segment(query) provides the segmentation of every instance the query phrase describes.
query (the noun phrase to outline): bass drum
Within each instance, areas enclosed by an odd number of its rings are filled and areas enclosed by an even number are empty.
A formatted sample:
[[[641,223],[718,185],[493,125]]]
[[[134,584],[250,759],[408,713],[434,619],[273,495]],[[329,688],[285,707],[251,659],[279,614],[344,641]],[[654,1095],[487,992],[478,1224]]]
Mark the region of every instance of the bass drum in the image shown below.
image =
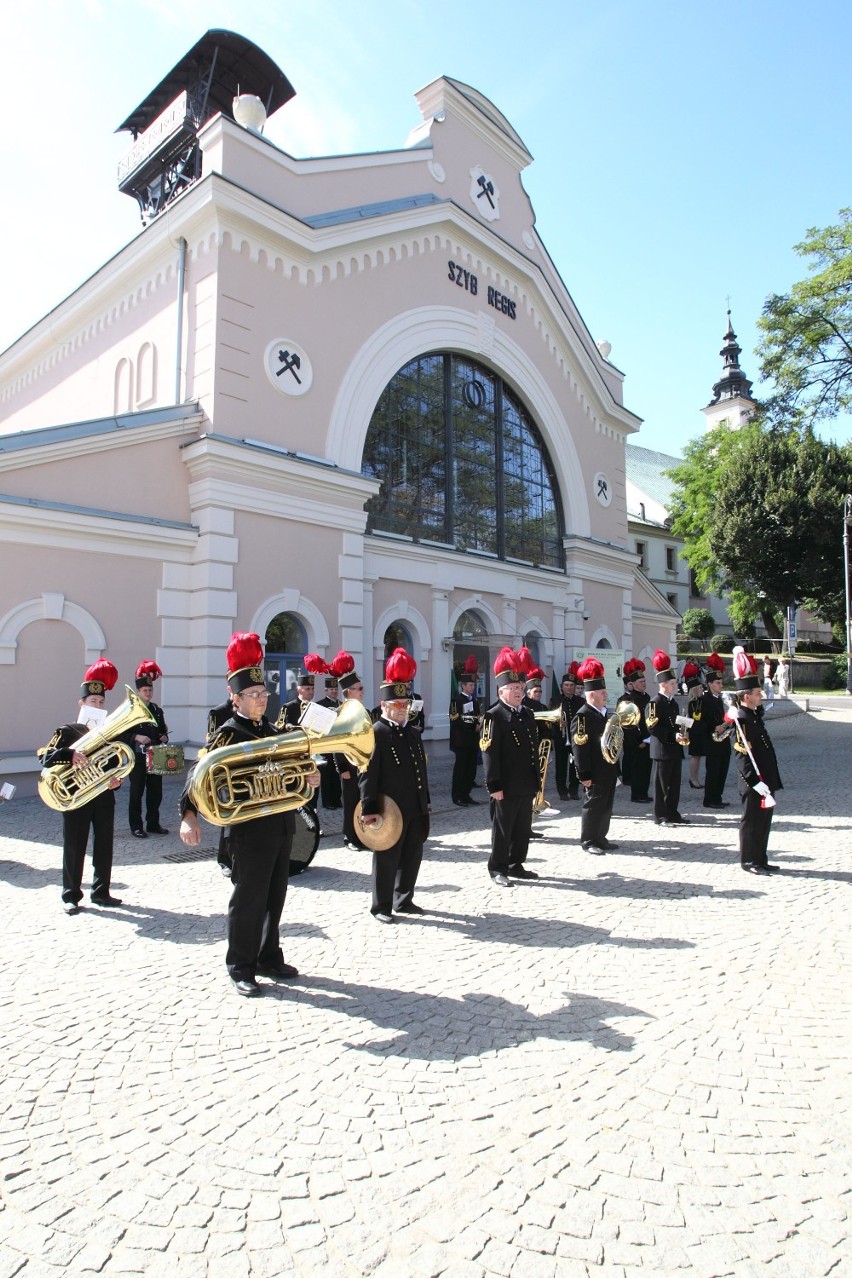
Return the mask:
[[[290,877],[303,873],[310,865],[316,853],[319,843],[319,824],[315,813],[306,805],[295,810],[295,824],[290,856],[289,871]]]

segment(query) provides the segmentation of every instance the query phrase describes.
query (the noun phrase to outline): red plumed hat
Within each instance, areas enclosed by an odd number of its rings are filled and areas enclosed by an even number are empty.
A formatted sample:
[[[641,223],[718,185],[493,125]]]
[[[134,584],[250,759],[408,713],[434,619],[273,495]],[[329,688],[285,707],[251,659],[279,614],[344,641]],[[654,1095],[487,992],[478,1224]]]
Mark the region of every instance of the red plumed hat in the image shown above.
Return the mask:
[[[329,669],[330,673],[338,678],[353,671],[355,666],[354,659],[348,652],[341,649],[330,664]]]
[[[671,662],[669,656],[659,648],[653,655],[652,659],[652,663],[656,672],[657,681],[661,682],[676,678],[675,672],[671,667]]]
[[[605,689],[604,667],[600,661],[592,657],[588,657],[578,667],[578,679],[582,681],[586,690]]]
[[[507,685],[525,682],[525,673],[520,669],[519,654],[507,646],[501,649],[494,661],[493,668],[497,688]]]
[[[527,686],[536,687],[541,687],[542,682],[545,677],[545,673],[540,667],[533,665],[528,671],[526,675],[526,680]]]
[[[706,663],[708,670],[708,678],[718,677],[720,678],[724,677],[725,665],[723,658],[717,653],[713,652],[708,657]]]
[[[753,656],[747,654],[741,646],[736,646],[733,651],[732,665],[736,688],[741,691],[747,691],[760,686],[760,680],[757,674],[757,663]]]
[[[152,686],[155,681],[162,676],[163,672],[156,662],[152,660],[145,660],[141,662],[136,671],[136,687]]]
[[[523,675],[529,675],[534,666],[531,650],[524,644],[517,652],[518,668]]]
[[[241,692],[250,687],[264,686],[263,665],[263,651],[258,634],[251,632],[237,632],[232,635],[226,653],[226,657],[229,673],[227,682],[232,692]]]
[[[622,676],[625,683],[631,681],[636,667],[636,662],[635,658],[631,658],[624,662],[622,669]]]
[[[693,662],[686,662],[683,669],[682,676],[684,680],[687,684],[687,688],[701,684],[701,674],[699,666]]]
[[[81,694],[83,698],[92,695],[103,695],[114,687],[117,680],[118,674],[116,667],[107,659],[101,658],[92,664],[85,672],[81,686]]]
[[[469,654],[465,660],[463,674],[475,680],[478,674],[478,666],[477,659],[474,654]]]
[[[309,673],[314,675],[319,674],[325,674],[329,672],[329,667],[325,661],[318,654],[312,653],[307,653],[304,658],[304,669]]]
[[[402,647],[397,647],[387,660],[385,666],[385,678],[380,687],[385,700],[398,699],[408,696],[410,692],[409,685],[416,675],[417,665],[413,657]]]

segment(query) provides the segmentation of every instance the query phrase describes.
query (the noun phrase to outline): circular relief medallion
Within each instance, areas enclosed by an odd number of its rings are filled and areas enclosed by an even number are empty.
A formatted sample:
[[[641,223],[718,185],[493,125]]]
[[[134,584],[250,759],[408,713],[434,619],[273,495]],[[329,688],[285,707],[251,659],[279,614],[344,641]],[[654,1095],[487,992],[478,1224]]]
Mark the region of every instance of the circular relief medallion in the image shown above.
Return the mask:
[[[291,397],[303,395],[310,389],[313,376],[311,362],[303,347],[289,339],[276,339],[267,346],[264,359],[266,373],[273,386],[282,393]]]
[[[596,499],[603,507],[610,507],[612,500],[612,490],[610,481],[605,474],[599,472],[594,476],[593,483],[593,492]]]

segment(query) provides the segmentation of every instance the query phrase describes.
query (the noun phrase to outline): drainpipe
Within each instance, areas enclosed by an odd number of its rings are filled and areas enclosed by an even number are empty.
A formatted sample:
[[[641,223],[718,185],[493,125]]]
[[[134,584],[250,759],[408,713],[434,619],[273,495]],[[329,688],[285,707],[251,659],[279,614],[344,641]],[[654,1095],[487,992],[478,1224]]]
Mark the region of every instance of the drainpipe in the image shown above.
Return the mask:
[[[179,252],[178,276],[177,317],[175,383],[174,403],[179,405],[182,401],[181,391],[183,314],[186,268],[187,240],[181,237],[178,242]]]

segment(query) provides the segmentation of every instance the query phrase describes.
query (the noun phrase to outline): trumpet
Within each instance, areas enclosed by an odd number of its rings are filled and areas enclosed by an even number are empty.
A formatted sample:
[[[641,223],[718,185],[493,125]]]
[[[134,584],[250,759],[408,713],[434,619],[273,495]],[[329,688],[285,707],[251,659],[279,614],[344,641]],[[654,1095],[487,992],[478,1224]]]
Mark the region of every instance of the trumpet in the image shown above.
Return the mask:
[[[313,789],[308,780],[315,770],[314,758],[319,755],[342,753],[352,765],[363,771],[374,750],[374,729],[368,713],[360,702],[347,699],[340,708],[328,733],[318,734],[309,729],[295,728],[274,736],[215,748],[199,759],[189,788],[189,798],[199,814],[213,825],[227,826],[301,807],[311,798]]]
[[[70,762],[43,769],[38,784],[38,792],[43,802],[52,809],[64,812],[75,810],[107,790],[113,778],[123,779],[132,771],[136,756],[132,746],[117,739],[135,725],[148,722],[156,724],[155,716],[137,693],[125,684],[126,700],[107,717],[99,728],[92,728],[73,744],[73,749],[87,756],[86,764],[75,768]]]

